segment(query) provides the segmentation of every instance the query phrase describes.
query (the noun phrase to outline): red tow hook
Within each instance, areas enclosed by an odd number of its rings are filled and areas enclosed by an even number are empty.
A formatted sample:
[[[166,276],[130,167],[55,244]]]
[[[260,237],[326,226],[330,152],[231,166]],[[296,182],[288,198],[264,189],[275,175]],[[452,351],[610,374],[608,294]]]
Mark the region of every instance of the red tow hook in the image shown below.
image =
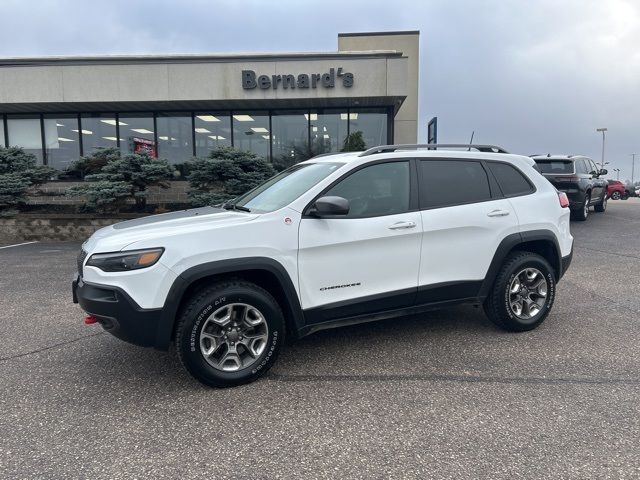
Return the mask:
[[[84,319],[84,323],[87,325],[91,325],[97,323],[98,321],[98,319],[93,315],[87,315]]]

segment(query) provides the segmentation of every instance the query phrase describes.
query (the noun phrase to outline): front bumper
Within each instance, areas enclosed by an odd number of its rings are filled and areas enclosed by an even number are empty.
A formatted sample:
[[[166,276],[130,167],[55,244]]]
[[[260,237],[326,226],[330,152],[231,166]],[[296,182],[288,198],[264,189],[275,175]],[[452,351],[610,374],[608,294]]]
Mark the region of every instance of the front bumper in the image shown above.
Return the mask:
[[[79,304],[84,311],[96,317],[104,330],[127,342],[146,347],[155,346],[162,315],[162,309],[143,309],[121,289],[117,287],[93,284],[87,284],[78,274],[72,283],[73,302]]]

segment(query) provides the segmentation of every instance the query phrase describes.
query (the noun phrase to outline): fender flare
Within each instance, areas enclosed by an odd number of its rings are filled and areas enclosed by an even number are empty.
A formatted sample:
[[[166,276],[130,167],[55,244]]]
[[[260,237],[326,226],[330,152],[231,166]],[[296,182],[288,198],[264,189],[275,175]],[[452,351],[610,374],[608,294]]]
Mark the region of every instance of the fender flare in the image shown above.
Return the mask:
[[[252,270],[265,271],[276,277],[287,299],[296,331],[291,333],[297,334],[304,324],[303,314],[298,295],[291,278],[282,264],[268,257],[246,257],[244,258],[228,259],[206,263],[189,268],[180,274],[173,283],[166,298],[157,332],[156,343],[156,348],[164,350],[168,348],[172,337],[177,314],[184,295],[188,288],[195,282],[203,278],[214,275],[239,273]]]
[[[553,232],[549,230],[533,230],[510,234],[501,241],[497,248],[479,292],[478,297],[483,300],[487,297],[494,283],[499,271],[505,260],[508,254],[518,246],[533,241],[545,241],[550,242],[555,250],[557,262],[550,262],[555,271],[556,281],[559,280],[563,272],[561,250],[557,239]]]

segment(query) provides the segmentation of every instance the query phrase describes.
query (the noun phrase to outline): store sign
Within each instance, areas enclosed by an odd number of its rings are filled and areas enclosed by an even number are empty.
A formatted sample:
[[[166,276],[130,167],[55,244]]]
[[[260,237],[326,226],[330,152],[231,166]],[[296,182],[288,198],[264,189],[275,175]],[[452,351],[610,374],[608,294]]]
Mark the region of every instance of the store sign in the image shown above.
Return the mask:
[[[134,137],[130,137],[130,143],[131,151],[136,154],[141,154],[145,153],[153,158],[157,158],[156,146],[154,141],[142,138]]]
[[[336,68],[330,68],[328,73],[316,73],[306,74],[304,73],[296,75],[291,74],[275,75],[257,75],[255,71],[251,70],[242,70],[242,89],[249,90],[257,88],[265,90],[282,88],[285,89],[306,89],[310,88],[315,89],[319,87],[326,88],[334,88],[337,82],[348,89],[354,85],[354,73],[344,72],[342,67]]]

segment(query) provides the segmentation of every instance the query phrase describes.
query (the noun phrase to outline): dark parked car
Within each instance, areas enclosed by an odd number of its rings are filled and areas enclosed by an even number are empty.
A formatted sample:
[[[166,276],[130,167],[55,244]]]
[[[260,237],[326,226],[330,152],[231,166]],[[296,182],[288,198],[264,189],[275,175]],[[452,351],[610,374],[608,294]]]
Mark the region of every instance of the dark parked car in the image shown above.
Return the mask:
[[[607,189],[608,197],[614,200],[619,200],[621,199],[626,200],[630,195],[630,191],[626,187],[624,183],[617,180],[608,180],[608,184]]]
[[[560,191],[565,192],[569,199],[572,218],[583,221],[587,219],[590,206],[593,206],[596,212],[605,212],[607,203],[607,180],[599,178],[607,173],[607,169],[599,169],[593,160],[587,157],[578,155],[549,155],[532,156],[542,174]]]

